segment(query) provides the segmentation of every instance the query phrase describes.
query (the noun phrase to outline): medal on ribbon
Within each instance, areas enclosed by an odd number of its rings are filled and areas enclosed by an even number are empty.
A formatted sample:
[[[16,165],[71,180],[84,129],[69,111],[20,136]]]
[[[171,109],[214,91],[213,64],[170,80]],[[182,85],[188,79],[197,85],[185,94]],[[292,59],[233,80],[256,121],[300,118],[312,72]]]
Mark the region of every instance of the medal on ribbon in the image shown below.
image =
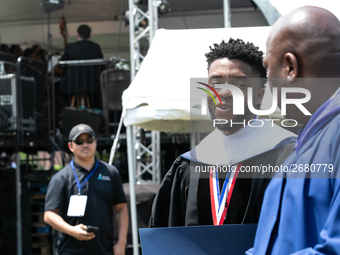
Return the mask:
[[[211,204],[211,208],[213,220],[214,225],[222,225],[226,217],[227,210],[229,206],[233,190],[239,170],[243,163],[239,163],[236,167],[236,171],[229,171],[223,184],[222,189],[220,193],[218,174],[218,170],[216,172],[214,167],[210,167],[209,176],[210,196]]]

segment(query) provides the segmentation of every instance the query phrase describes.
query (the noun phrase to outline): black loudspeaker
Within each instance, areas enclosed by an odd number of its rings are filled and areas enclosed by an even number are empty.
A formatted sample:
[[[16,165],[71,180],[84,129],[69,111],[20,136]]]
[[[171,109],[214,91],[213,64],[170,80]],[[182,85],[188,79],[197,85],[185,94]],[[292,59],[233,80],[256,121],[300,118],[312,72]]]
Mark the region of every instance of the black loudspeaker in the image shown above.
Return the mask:
[[[22,105],[22,116],[20,117],[22,126],[21,129],[25,132],[36,132],[35,111],[37,102],[36,97],[36,80],[32,77],[25,77],[21,76],[21,91],[22,97],[21,102],[17,102],[17,92],[16,78],[14,74],[7,74],[5,75],[0,75],[0,110],[1,114],[0,123],[0,133],[10,133],[15,132],[18,128],[17,118],[18,118],[19,109]]]
[[[62,121],[61,125],[62,129],[62,133],[64,138],[64,140],[68,140],[69,133],[72,128],[77,125],[81,123],[87,124],[88,125],[92,127],[97,136],[104,133],[104,126],[105,122],[102,111],[87,109],[72,107],[66,107],[63,109],[62,116]]]
[[[110,71],[110,70],[105,74],[104,79],[106,91],[104,92],[107,98],[108,104],[108,109],[111,110],[122,110],[122,101],[121,99],[123,91],[129,87],[130,83],[130,71],[116,70]]]
[[[17,127],[17,111],[18,113],[17,104],[17,100],[16,85],[15,74],[9,75],[1,75],[0,80],[0,111],[1,115],[0,120],[0,133],[10,133],[16,131]]]

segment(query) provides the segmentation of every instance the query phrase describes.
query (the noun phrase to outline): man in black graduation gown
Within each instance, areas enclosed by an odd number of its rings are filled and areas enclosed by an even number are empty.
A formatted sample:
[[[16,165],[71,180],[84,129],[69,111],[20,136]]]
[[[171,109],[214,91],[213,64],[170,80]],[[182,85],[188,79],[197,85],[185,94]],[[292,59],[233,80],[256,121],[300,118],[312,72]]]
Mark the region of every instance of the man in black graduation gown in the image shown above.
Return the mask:
[[[249,223],[257,223],[259,216],[264,192],[271,178],[275,172],[246,172],[253,166],[259,167],[263,165],[279,166],[293,150],[293,142],[296,136],[291,132],[284,129],[269,121],[263,121],[263,126],[255,128],[248,125],[216,125],[217,128],[190,151],[177,158],[163,180],[154,201],[149,227],[163,227],[201,225],[211,225]],[[209,111],[212,119],[221,119],[236,123],[254,121],[258,118],[249,109],[247,105],[247,90],[250,86],[253,91],[252,103],[256,109],[260,108],[262,102],[266,80],[266,70],[262,65],[262,52],[250,42],[246,43],[239,39],[230,38],[227,43],[215,44],[206,55],[208,64],[208,85],[215,89],[219,97],[215,96],[216,104],[209,95],[208,98]],[[233,115],[233,97],[231,91],[227,88],[217,88],[216,84],[232,84],[242,90],[245,98],[245,115]],[[230,167],[238,171],[220,171],[218,177],[209,173],[209,166],[217,166],[215,165]]]

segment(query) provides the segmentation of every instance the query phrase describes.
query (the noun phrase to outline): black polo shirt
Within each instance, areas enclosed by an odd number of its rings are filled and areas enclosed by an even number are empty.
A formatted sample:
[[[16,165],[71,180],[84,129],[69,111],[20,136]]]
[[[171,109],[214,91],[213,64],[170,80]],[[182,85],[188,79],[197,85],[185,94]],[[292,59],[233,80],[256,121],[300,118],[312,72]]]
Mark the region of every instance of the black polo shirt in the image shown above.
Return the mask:
[[[60,255],[73,255],[80,254],[99,255],[103,254],[108,255],[113,255],[113,206],[122,203],[127,203],[118,171],[114,166],[109,165],[102,161],[98,161],[98,166],[96,170],[94,165],[90,172],[82,168],[73,160],[76,174],[80,185],[92,171],[95,171],[89,179],[82,187],[81,191],[81,195],[87,195],[87,202],[84,217],[68,217],[67,213],[70,197],[72,195],[77,195],[78,191],[78,186],[70,163],[53,176],[50,182],[47,190],[45,206],[45,211],[59,209],[61,217],[68,223],[73,226],[81,223],[87,225],[98,226],[100,230],[96,233],[96,237],[89,241],[80,241],[66,234],[60,233],[58,243],[58,250]]]

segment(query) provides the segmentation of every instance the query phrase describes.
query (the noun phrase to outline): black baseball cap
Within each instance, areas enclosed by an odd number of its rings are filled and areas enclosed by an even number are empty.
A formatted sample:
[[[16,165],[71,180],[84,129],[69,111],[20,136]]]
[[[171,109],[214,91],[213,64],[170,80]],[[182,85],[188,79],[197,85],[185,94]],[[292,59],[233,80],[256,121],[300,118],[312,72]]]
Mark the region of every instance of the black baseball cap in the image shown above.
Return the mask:
[[[85,133],[89,134],[94,137],[95,137],[95,133],[92,128],[88,125],[84,124],[79,124],[75,126],[71,129],[71,130],[69,134],[69,141],[73,141],[77,139],[78,136]]]

